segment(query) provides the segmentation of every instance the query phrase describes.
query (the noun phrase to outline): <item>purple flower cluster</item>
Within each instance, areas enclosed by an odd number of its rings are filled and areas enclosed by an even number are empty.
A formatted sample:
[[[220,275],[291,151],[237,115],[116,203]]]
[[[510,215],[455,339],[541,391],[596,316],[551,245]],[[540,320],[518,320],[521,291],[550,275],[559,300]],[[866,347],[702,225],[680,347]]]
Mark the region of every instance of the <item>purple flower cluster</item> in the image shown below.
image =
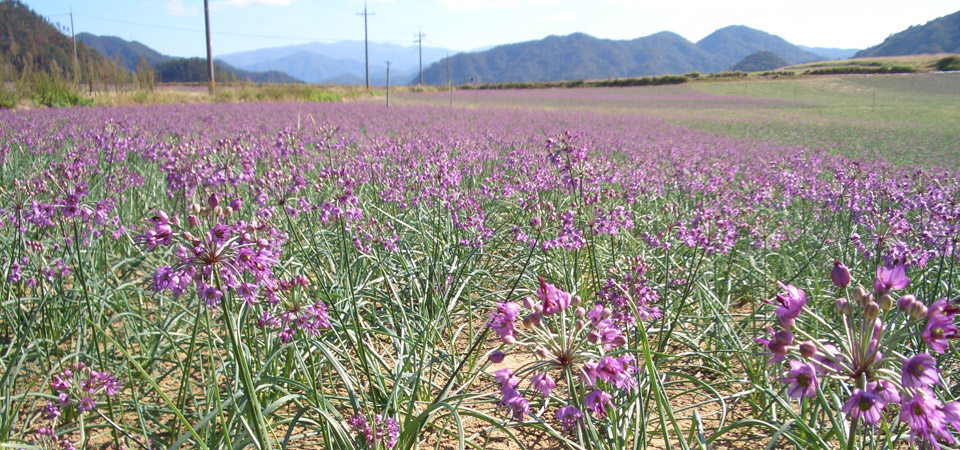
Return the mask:
[[[953,445],[957,442],[950,432],[950,425],[960,432],[960,402],[942,403],[936,396],[934,389],[940,382],[936,359],[928,353],[918,353],[902,360],[888,355],[904,351],[903,339],[910,334],[899,328],[897,333],[889,333],[882,313],[896,306],[906,319],[907,327],[916,326],[925,321],[921,339],[935,353],[943,353],[949,346],[949,340],[960,336],[954,322],[960,307],[942,298],[929,306],[922,305],[913,295],[903,294],[895,303],[892,296],[895,292],[906,288],[910,282],[904,265],[893,266],[879,265],[873,284],[873,294],[860,287],[853,289],[851,299],[841,298],[835,302],[837,313],[843,316],[844,333],[838,337],[843,350],[824,340],[810,339],[796,343],[794,332],[810,337],[798,321],[808,300],[806,294],[796,286],[780,284],[784,292],[776,295],[776,315],[782,330],[767,329],[772,337],[754,339],[767,348],[773,356],[769,363],[786,361],[791,354],[800,358],[788,360],[790,369],[780,380],[787,384],[787,396],[795,399],[816,398],[820,389],[832,388],[831,382],[847,383],[850,393],[841,409],[850,419],[855,427],[876,427],[892,405],[899,405],[899,419],[909,426],[912,441],[927,448],[940,448],[940,441]],[[830,278],[839,289],[846,289],[851,280],[849,271],[842,263],[836,262]],[[891,377],[892,370],[888,365],[900,360],[900,377]]]
[[[642,257],[638,256],[632,260],[632,266],[628,272],[620,278],[610,276],[597,294],[597,305],[610,308],[612,312],[611,321],[622,330],[626,330],[635,326],[638,318],[641,322],[657,319],[662,316],[660,308],[652,305],[660,299],[657,293],[649,284],[646,275],[647,265]],[[634,316],[635,309],[639,317]]]
[[[73,418],[97,409],[97,402],[101,396],[115,398],[123,387],[119,381],[106,371],[97,371],[93,370],[82,363],[76,363],[60,372],[53,375],[49,385],[58,400],[47,402],[43,409],[43,415],[50,422],[51,426],[38,428],[34,436],[35,444],[44,448],[55,448],[63,450],[75,449],[72,443],[66,436],[57,436],[56,426],[63,418]]]
[[[399,423],[393,418],[377,414],[373,416],[372,422],[362,410],[357,414],[346,419],[348,424],[362,441],[366,444],[367,448],[374,449],[384,448],[389,450],[395,447],[399,438]]]
[[[538,278],[539,286],[535,297],[527,297],[524,301],[525,316],[516,324],[522,309],[515,303],[501,303],[492,315],[490,325],[506,344],[526,349],[536,357],[536,361],[525,365],[516,372],[508,368],[497,370],[495,376],[501,396],[500,406],[508,411],[513,420],[520,421],[530,412],[530,402],[521,389],[522,380],[517,374],[529,374],[528,385],[535,395],[544,398],[556,396],[558,383],[553,373],[559,373],[566,382],[567,404],[557,410],[557,418],[565,432],[571,432],[584,415],[574,404],[571,397],[577,397],[582,405],[599,418],[605,418],[611,408],[615,407],[610,389],[632,390],[636,388],[638,371],[632,355],[627,353],[615,354],[607,353],[627,344],[626,337],[611,319],[612,311],[598,304],[589,312],[582,307],[580,298]],[[501,364],[507,355],[499,350],[487,358],[494,364]],[[567,374],[572,374],[575,378],[567,380]]]

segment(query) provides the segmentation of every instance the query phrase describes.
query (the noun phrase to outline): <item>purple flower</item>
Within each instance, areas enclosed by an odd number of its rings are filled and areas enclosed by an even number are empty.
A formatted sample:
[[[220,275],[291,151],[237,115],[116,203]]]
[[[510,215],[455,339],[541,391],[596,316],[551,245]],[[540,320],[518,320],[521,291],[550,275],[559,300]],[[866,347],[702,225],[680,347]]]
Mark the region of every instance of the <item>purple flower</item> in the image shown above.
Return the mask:
[[[214,287],[203,286],[202,283],[198,288],[198,293],[200,294],[200,298],[205,301],[210,309],[214,309],[220,306],[220,302],[223,296],[222,292]]]
[[[488,356],[488,360],[492,363],[495,364],[499,364],[504,360],[505,356],[505,354],[501,351],[497,351],[492,353]]]
[[[571,294],[563,291],[548,283],[541,277],[538,277],[540,285],[540,289],[538,289],[537,294],[542,303],[542,311],[544,316],[549,316],[565,310],[570,304],[572,300]]]
[[[85,396],[80,399],[78,407],[79,411],[84,412],[90,411],[96,408],[95,400],[91,397]]]
[[[874,425],[881,419],[881,411],[885,404],[882,397],[877,394],[867,392],[858,388],[853,391],[851,396],[843,406],[841,411],[847,413],[852,420],[862,418],[866,424]]]
[[[501,406],[505,407],[511,414],[512,418],[518,422],[522,422],[525,415],[529,414],[529,403],[519,392],[515,387],[505,387],[500,390],[504,398],[501,402]]]
[[[495,379],[502,389],[510,387],[514,387],[519,384],[519,380],[513,373],[511,369],[505,368],[495,372]]]
[[[573,405],[568,405],[557,409],[557,418],[561,423],[562,430],[566,433],[571,431],[578,424],[579,420],[583,417],[583,413]]]
[[[57,405],[53,402],[47,402],[47,403],[44,409],[46,413],[48,420],[53,421],[57,419],[62,416],[61,409],[57,407]]]
[[[942,403],[927,392],[922,390],[901,405],[900,420],[908,425],[911,431],[911,440],[918,439],[927,443],[933,448],[939,447],[936,442],[938,436],[952,443],[953,439],[945,428],[946,416],[941,409]]]
[[[960,432],[960,402],[955,401],[949,402],[943,406],[942,411],[945,417],[944,421],[949,424],[958,432]]]
[[[834,262],[834,266],[831,272],[831,279],[835,285],[841,288],[848,286],[851,281],[851,276],[849,270],[842,262],[835,260]]]
[[[960,331],[953,322],[953,315],[947,315],[940,312],[934,312],[928,315],[928,321],[926,326],[921,335],[923,341],[935,352],[939,354],[944,353],[949,345],[948,340],[957,338],[960,333]]]
[[[805,293],[798,288],[792,285],[788,285],[778,282],[783,289],[786,290],[786,294],[776,294],[776,300],[782,305],[776,309],[775,313],[780,320],[791,319],[796,319],[800,313],[807,300]]]
[[[880,396],[885,404],[898,403],[901,401],[900,391],[894,383],[887,380],[882,379],[867,384],[867,392]]]
[[[818,380],[816,374],[816,370],[812,364],[793,360],[789,362],[791,369],[786,376],[780,380],[789,384],[788,391],[788,397],[798,399],[804,396],[811,398],[815,397],[818,389]]]
[[[633,376],[637,367],[632,366],[633,357],[630,355],[623,355],[617,358],[609,356],[603,357],[596,367],[597,377],[604,381],[612,384],[622,389],[629,389],[635,387],[637,383]]]
[[[223,245],[230,239],[231,235],[231,230],[229,226],[222,224],[218,224],[210,229],[209,234],[211,241],[219,246]]]
[[[390,417],[386,418],[379,414],[374,416],[374,423],[371,427],[371,425],[361,409],[361,413],[350,417],[347,420],[348,425],[371,446],[381,448],[380,445],[384,446],[388,449],[394,448],[398,441],[399,435],[399,429],[398,422],[394,419]]]
[[[903,387],[918,389],[924,388],[939,384],[939,375],[936,366],[936,360],[930,355],[926,353],[922,353],[905,360],[902,365],[902,375],[901,380]]]
[[[767,331],[774,339],[754,338],[754,341],[767,347],[774,356],[766,362],[769,364],[785,361],[789,346],[793,343],[793,335],[788,331],[782,330],[775,332],[771,329],[768,328]]]
[[[502,302],[498,304],[497,311],[491,314],[491,320],[488,324],[501,338],[505,343],[510,344],[515,343],[515,338],[513,335],[515,321],[520,308],[518,304],[511,302]]]
[[[531,382],[533,387],[545,397],[549,397],[552,390],[556,387],[556,383],[548,373],[544,372],[536,375],[531,378]]]
[[[905,268],[902,263],[891,267],[881,265],[877,267],[876,277],[873,283],[874,290],[879,294],[887,293],[893,290],[899,290],[904,288],[909,284],[910,280],[905,274]]]
[[[612,406],[612,396],[603,390],[595,388],[594,390],[585,397],[585,406],[593,411],[594,415],[600,418],[606,417],[607,413],[607,405]]]

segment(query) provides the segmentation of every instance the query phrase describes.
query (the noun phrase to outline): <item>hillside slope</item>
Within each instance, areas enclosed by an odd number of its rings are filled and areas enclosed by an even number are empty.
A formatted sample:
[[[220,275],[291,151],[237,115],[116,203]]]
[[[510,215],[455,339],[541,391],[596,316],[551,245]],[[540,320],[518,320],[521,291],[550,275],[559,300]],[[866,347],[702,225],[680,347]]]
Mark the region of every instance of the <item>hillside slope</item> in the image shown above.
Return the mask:
[[[0,0],[0,74],[5,78],[17,77],[25,72],[54,74],[68,78],[78,77],[83,82],[96,81],[113,76],[119,68],[95,50],[89,48],[80,41],[77,45],[77,57],[78,67],[74,66],[73,41],[53,24],[46,20],[19,1]]]
[[[859,52],[854,56],[858,58],[867,57],[911,55],[916,54],[949,53],[960,53],[960,10],[958,12],[932,20],[923,25],[914,26],[890,36],[882,43]]]

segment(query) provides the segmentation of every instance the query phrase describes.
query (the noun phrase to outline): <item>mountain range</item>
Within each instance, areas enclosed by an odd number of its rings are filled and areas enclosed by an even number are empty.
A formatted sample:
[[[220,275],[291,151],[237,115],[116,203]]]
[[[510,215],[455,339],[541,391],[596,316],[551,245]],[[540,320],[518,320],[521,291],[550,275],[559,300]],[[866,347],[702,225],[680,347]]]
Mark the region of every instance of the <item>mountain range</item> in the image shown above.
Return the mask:
[[[253,71],[274,70],[282,71],[306,82],[319,83],[358,84],[365,83],[364,41],[342,41],[334,43],[315,42],[304,44],[270,48],[221,55],[217,58],[240,68]],[[404,83],[419,74],[419,49],[416,45],[407,46],[379,43],[369,43],[371,84],[385,85],[386,69],[386,61],[391,61],[391,77],[394,83],[400,80]],[[454,52],[446,48],[422,47],[424,68]]]
[[[437,47],[423,47],[422,52],[424,83],[438,85],[450,81],[454,84],[624,78],[640,76],[735,70],[772,70],[776,65],[842,58],[878,56],[950,52],[960,52],[960,11],[892,35],[879,45],[863,50],[797,46],[769,33],[739,25],[722,28],[695,43],[675,33],[665,31],[631,40],[609,40],[578,33],[460,53]],[[362,84],[365,76],[364,45],[363,41],[343,41],[334,43],[310,43],[220,55],[217,59],[218,79],[244,79],[257,82],[299,82],[342,84]],[[5,56],[0,62],[0,72],[21,72],[29,67],[46,71],[50,66],[61,72],[73,71],[67,39],[63,32],[19,2],[3,0],[0,4],[0,54]],[[200,58],[178,58],[162,54],[141,43],[114,37],[79,33],[78,50],[81,68],[100,67],[99,73],[106,74],[115,63],[126,70],[134,71],[142,58],[155,68],[162,81],[193,81],[198,76],[205,79]],[[392,82],[396,84],[417,83],[421,54],[417,46],[370,43],[370,82],[379,86],[385,82],[386,62],[391,61]]]
[[[423,73],[427,84],[442,84],[447,82],[447,63],[454,85],[479,80],[486,82],[517,82],[615,78],[699,72],[715,72],[729,69],[747,56],[760,51],[771,52],[791,64],[827,59],[792,44],[777,36],[744,26],[730,26],[717,30],[695,44],[672,32],[662,32],[632,40],[604,40],[580,33],[563,36],[550,36],[541,40],[499,46],[483,52],[458,54],[431,66]]]

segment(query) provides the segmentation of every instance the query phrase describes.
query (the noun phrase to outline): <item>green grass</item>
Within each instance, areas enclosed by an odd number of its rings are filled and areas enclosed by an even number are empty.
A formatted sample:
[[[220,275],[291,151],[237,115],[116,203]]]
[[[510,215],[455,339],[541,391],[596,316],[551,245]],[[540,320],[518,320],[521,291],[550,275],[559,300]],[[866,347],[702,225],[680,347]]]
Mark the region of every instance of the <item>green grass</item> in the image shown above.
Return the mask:
[[[781,100],[766,107],[718,111],[664,111],[664,116],[695,128],[705,129],[740,137],[749,137],[770,140],[787,145],[802,145],[814,148],[823,147],[840,154],[863,156],[883,155],[894,163],[957,166],[960,160],[956,143],[960,136],[960,108],[956,107],[960,92],[960,74],[918,74],[914,75],[857,76],[768,80],[747,80],[729,83],[698,83],[690,86],[713,95]]]

